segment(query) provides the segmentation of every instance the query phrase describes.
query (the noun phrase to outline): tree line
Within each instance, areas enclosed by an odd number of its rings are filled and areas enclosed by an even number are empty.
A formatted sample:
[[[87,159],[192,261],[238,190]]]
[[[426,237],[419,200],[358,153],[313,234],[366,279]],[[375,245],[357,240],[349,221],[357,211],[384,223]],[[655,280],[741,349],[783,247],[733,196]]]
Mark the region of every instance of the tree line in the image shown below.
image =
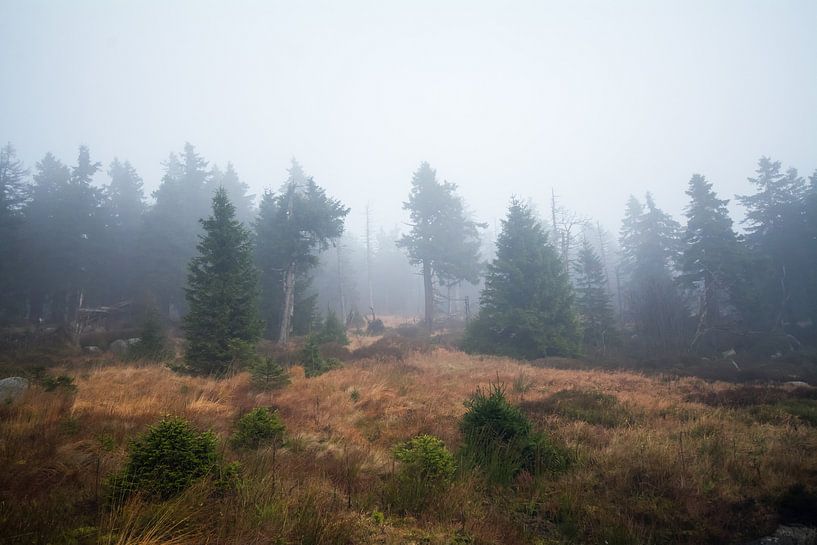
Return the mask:
[[[750,180],[755,193],[736,197],[747,210],[743,233],[736,230],[726,204],[704,176],[696,174],[688,182],[684,225],[660,209],[651,194],[628,200],[618,239],[579,215],[558,206],[554,194],[548,222],[531,205],[513,197],[494,247],[485,235],[486,225],[473,219],[455,184],[440,179],[427,162],[415,170],[404,208],[410,217],[407,232],[371,233],[368,221],[364,243],[356,240],[343,229],[350,210],[309,177],[295,160],[278,190],[267,189],[256,202],[232,165],[210,167],[190,143],[165,161],[163,177],[149,204],[139,175],[130,163],[116,159],[107,168],[108,182],[99,188],[92,179],[103,168],[83,145],[70,167],[49,153],[28,172],[9,143],[0,153],[0,317],[5,322],[72,324],[82,309],[129,300],[152,300],[166,320],[184,320],[188,341],[196,345],[195,321],[224,332],[200,338],[210,352],[232,353],[262,336],[282,342],[308,332],[325,305],[346,318],[362,309],[364,314],[417,287],[425,328],[432,331],[460,293],[480,293],[462,345],[469,350],[528,358],[622,351],[642,357],[721,350],[754,335],[774,348],[817,344],[817,172],[808,179],[764,156]],[[417,272],[417,284],[406,286],[410,268]],[[391,304],[405,315],[408,303]]]

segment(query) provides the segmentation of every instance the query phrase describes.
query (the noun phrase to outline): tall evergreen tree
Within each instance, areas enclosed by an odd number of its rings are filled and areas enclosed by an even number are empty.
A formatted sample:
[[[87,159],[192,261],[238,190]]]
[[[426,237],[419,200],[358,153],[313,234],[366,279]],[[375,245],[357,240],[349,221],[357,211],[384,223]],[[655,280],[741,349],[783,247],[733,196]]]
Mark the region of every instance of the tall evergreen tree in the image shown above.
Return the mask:
[[[158,301],[164,315],[176,319],[183,311],[185,306],[184,289],[187,265],[196,254],[196,243],[201,227],[198,219],[208,215],[209,197],[207,162],[198,155],[191,144],[186,143],[181,157],[172,153],[164,164],[165,172],[159,187],[153,194],[155,202],[146,216],[139,242],[142,284],[145,291],[152,292]]]
[[[760,302],[754,306],[770,310],[760,313],[768,318],[763,325],[780,330],[788,320],[797,320],[797,296],[807,290],[803,283],[803,275],[799,274],[800,262],[802,206],[806,185],[795,169],[790,169],[784,174],[780,163],[763,156],[759,161],[755,176],[748,181],[757,188],[756,194],[739,196],[738,200],[747,210],[744,222],[747,226],[747,242],[757,265],[754,269],[755,293]]]
[[[497,241],[497,256],[489,266],[481,296],[479,316],[468,325],[464,347],[470,351],[530,359],[556,355],[572,355],[579,351],[580,335],[578,321],[573,309],[573,295],[567,273],[541,224],[528,207],[518,200],[512,199],[506,218],[502,222],[502,230]]]
[[[687,224],[683,237],[683,252],[681,260],[681,280],[683,284],[699,293],[701,302],[698,313],[700,331],[718,324],[722,316],[721,302],[734,302],[732,295],[736,289],[738,262],[740,258],[739,246],[727,208],[728,200],[719,199],[712,188],[712,184],[702,175],[694,174],[690,180],[686,193],[690,198],[690,202],[686,209]]]
[[[330,240],[341,237],[344,227],[344,219],[349,211],[341,202],[327,196],[325,190],[316,184],[312,178],[306,178],[300,165],[294,159],[288,178],[281,192],[277,194],[267,191],[262,198],[256,223],[256,260],[261,271],[264,318],[278,325],[278,341],[286,344],[292,332],[299,300],[314,303],[314,298],[310,298],[303,290],[308,273],[318,262],[318,252],[328,249]]]
[[[104,191],[103,218],[105,222],[105,253],[106,261],[103,284],[106,288],[106,297],[108,301],[119,301],[133,296],[138,263],[137,241],[146,209],[142,179],[130,163],[114,159],[108,170],[110,181]]]
[[[222,171],[219,167],[214,165],[211,170],[208,183],[212,187],[222,187],[226,192],[230,200],[234,205],[236,209],[236,218],[246,226],[250,226],[255,215],[254,204],[255,195],[249,193],[249,186],[239,178],[238,174],[231,162],[228,162],[225,170]]]
[[[584,346],[600,351],[604,353],[616,336],[615,329],[615,320],[608,290],[607,278],[602,261],[588,241],[584,239],[574,264],[575,278],[576,306],[581,322],[583,332]]]
[[[253,349],[260,336],[262,327],[257,308],[258,296],[258,274],[253,262],[250,234],[235,217],[235,210],[223,189],[219,187],[212,201],[212,215],[206,220],[202,220],[203,232],[197,247],[199,254],[190,263],[186,292],[189,311],[184,320],[184,328],[187,340],[186,359],[191,366],[201,372],[216,374],[223,374],[233,362],[238,361]]]
[[[686,309],[676,287],[673,272],[679,256],[680,225],[656,205],[652,196],[648,193],[643,207],[637,200],[631,197],[628,203],[621,233],[622,263],[627,277],[624,285],[628,321],[647,353],[678,353],[682,348],[685,332]]]
[[[481,225],[469,219],[463,200],[456,192],[457,186],[446,181],[440,182],[436,179],[436,172],[427,162],[423,162],[413,176],[409,199],[402,207],[410,212],[411,231],[396,243],[405,250],[412,264],[420,266],[424,283],[425,311],[425,325],[429,330],[433,328],[434,312],[434,281],[451,285],[463,280],[476,284],[480,266],[480,243],[478,229]]]
[[[0,149],[0,319],[19,316],[24,298],[21,292],[23,285],[20,236],[23,219],[22,210],[26,200],[27,191],[26,182],[28,171],[17,157],[15,148],[9,143]]]
[[[100,191],[91,185],[93,175],[99,170],[101,164],[92,162],[87,147],[81,146],[79,152],[77,165],[70,169],[48,153],[37,165],[31,199],[26,208],[25,249],[28,267],[26,275],[30,288],[31,319],[44,318],[43,310],[46,304],[50,312],[46,318],[66,326],[76,319],[76,312],[80,305],[100,297],[99,288],[94,281],[102,265],[103,225],[100,209]]]

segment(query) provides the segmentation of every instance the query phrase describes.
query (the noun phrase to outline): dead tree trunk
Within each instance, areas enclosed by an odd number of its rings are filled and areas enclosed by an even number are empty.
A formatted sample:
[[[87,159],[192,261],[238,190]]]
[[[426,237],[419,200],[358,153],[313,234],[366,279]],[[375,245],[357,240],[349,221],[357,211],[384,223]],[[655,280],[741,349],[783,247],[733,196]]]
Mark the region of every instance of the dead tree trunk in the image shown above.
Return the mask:
[[[291,329],[292,317],[294,313],[295,272],[296,264],[291,262],[286,270],[283,283],[284,297],[279,336],[278,343],[283,345],[288,342]]]
[[[431,264],[426,260],[423,263],[424,296],[425,308],[425,324],[429,332],[433,329],[434,299],[433,284]]]

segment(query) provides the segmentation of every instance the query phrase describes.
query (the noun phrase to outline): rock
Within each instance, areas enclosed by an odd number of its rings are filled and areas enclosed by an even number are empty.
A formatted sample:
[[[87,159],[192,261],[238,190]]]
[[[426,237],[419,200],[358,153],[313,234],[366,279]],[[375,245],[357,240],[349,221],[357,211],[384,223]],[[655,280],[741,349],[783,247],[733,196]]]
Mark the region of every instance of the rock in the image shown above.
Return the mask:
[[[784,386],[799,387],[811,387],[808,383],[801,381],[788,381],[784,383]]]
[[[98,354],[102,353],[102,350],[97,346],[87,346],[83,349],[86,353],[91,354]]]
[[[0,402],[5,402],[16,399],[18,397],[29,387],[29,382],[27,379],[20,377],[11,377],[0,380]]]
[[[126,340],[128,347],[133,346],[141,342],[141,338],[130,338]]]
[[[765,537],[748,543],[745,545],[817,545],[817,529],[804,526],[793,525],[791,526],[780,526],[772,536]]]
[[[128,342],[122,339],[117,339],[110,344],[109,348],[110,352],[111,352],[118,356],[122,356],[126,354],[128,349]]]

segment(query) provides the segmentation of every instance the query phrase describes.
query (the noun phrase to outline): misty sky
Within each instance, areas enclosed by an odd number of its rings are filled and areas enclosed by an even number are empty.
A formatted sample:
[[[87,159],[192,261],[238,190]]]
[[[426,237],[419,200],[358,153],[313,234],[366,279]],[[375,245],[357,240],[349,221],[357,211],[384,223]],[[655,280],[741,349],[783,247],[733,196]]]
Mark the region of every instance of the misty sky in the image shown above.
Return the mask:
[[[151,191],[159,184],[162,160],[190,140],[206,159],[223,165],[229,159],[255,191],[280,186],[293,155],[320,184],[353,208],[349,228],[359,233],[366,201],[373,203],[376,223],[389,227],[405,218],[399,206],[408,193],[411,174],[422,160],[429,161],[441,177],[456,182],[479,220],[492,222],[503,214],[511,193],[545,204],[553,186],[565,204],[617,230],[627,194],[653,190],[659,205],[678,215],[686,202],[683,192],[692,172],[704,173],[724,198],[750,190],[746,181],[761,154],[767,154],[810,175],[817,166],[817,1],[527,2],[428,1],[317,2],[85,1],[0,1],[0,139],[13,142],[29,168],[48,151],[73,164],[78,144],[89,144],[94,159],[108,163],[115,156],[132,161]]]

